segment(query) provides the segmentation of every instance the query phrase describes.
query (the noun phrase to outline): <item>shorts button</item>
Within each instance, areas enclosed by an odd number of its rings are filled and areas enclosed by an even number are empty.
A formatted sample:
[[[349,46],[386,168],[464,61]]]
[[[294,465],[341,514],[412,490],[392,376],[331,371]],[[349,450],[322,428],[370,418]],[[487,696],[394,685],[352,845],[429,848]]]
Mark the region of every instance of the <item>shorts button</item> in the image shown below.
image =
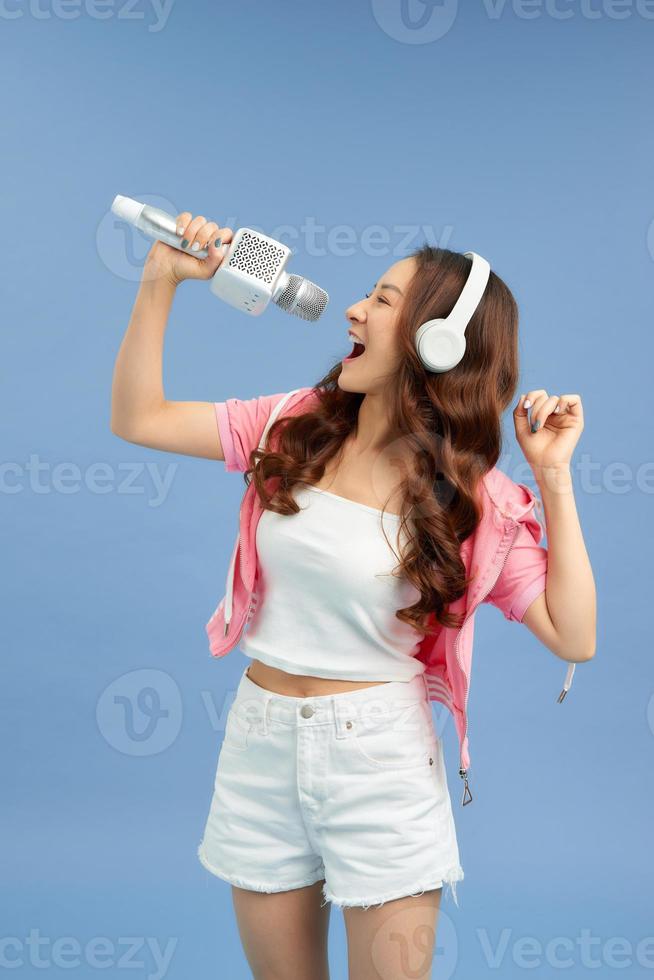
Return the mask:
[[[303,705],[300,710],[301,717],[308,718],[314,715],[314,709],[311,705],[307,704],[308,705]]]

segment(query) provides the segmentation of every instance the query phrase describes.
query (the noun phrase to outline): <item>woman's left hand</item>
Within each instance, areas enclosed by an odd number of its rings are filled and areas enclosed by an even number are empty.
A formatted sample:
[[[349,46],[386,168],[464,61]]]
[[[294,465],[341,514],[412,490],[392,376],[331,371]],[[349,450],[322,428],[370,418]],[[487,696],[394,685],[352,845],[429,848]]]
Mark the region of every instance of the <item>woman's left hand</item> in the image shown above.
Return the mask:
[[[534,389],[521,396],[513,414],[516,437],[526,459],[538,478],[541,468],[553,469],[569,467],[573,451],[581,435],[584,425],[582,402],[578,394],[550,395],[543,389]],[[526,405],[531,407],[531,421]]]

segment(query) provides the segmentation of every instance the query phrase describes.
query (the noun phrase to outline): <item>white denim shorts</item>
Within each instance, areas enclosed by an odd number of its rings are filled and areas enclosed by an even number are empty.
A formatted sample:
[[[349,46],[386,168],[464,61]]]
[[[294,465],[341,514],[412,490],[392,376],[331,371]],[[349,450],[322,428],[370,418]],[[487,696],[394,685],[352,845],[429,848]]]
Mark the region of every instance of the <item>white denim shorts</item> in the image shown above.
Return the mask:
[[[229,712],[218,760],[212,800],[198,856],[205,869],[238,887],[270,893],[299,888],[323,879],[323,904],[366,907],[448,885],[457,906],[456,882],[463,879],[440,738],[435,733],[424,674],[418,675],[408,682],[389,682],[351,691],[311,697],[284,696],[261,687],[249,678],[246,666]]]

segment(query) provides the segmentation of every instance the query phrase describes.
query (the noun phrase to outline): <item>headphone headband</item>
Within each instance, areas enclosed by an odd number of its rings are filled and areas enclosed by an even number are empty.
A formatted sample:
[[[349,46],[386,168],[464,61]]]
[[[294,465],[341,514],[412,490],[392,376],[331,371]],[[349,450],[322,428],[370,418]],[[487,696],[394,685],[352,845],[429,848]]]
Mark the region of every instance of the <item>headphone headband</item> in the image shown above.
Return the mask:
[[[490,275],[490,265],[486,259],[474,252],[470,251],[463,254],[472,260],[472,267],[462,291],[452,310],[445,321],[463,334],[466,327],[478,306],[485,291]]]

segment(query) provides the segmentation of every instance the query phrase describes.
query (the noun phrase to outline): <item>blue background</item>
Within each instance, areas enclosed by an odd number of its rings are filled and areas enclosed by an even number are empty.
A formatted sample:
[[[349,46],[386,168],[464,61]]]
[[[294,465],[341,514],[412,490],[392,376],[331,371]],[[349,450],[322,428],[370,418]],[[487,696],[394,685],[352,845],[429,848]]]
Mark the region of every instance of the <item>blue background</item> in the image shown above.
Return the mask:
[[[487,607],[477,615],[470,723],[472,804],[462,809],[456,736],[451,718],[434,704],[434,717],[444,741],[463,867],[459,909],[443,898],[434,975],[464,977],[522,977],[529,962],[543,979],[562,975],[547,947],[561,937],[569,944],[573,975],[652,975],[651,933],[652,651],[644,614],[650,604],[652,465],[649,409],[654,200],[651,189],[654,12],[597,1],[534,5],[474,3],[433,7],[435,38],[401,23],[399,2],[173,3],[164,22],[150,3],[117,1],[102,9],[5,0],[2,9],[3,150],[0,162],[4,230],[2,411],[4,548],[3,821],[3,935],[15,943],[3,955],[23,963],[14,976],[42,975],[26,942],[31,929],[50,940],[107,938],[106,963],[128,956],[122,936],[140,937],[129,976],[157,976],[146,942],[173,943],[167,977],[249,976],[226,885],[197,862],[226,712],[247,659],[237,650],[223,660],[211,659],[203,626],[222,596],[244,482],[220,463],[148,450],[117,439],[109,429],[111,377],[149,242],[115,222],[108,210],[116,192],[280,236],[295,248],[294,268],[329,289],[331,305],[317,325],[272,310],[255,320],[219,303],[202,282],[184,283],[175,300],[165,346],[165,390],[169,400],[244,398],[312,384],[348,351],[345,311],[387,268],[425,240],[486,255],[514,291],[521,310],[521,387],[582,394],[586,425],[573,460],[578,509],[598,588],[598,648],[593,662],[578,667],[566,702],[555,703],[566,668],[523,627]],[[342,913],[333,908],[330,944],[333,977],[347,975]],[[516,443],[509,411],[502,469],[534,486]],[[47,944],[39,953],[53,975],[96,976],[87,953],[66,971]],[[389,244],[372,250],[364,233],[379,224]],[[353,244],[343,249],[334,238],[336,226],[347,225]],[[301,227],[322,226],[313,244]],[[586,930],[592,941],[589,957],[579,947]],[[414,21],[429,9],[411,0]]]

